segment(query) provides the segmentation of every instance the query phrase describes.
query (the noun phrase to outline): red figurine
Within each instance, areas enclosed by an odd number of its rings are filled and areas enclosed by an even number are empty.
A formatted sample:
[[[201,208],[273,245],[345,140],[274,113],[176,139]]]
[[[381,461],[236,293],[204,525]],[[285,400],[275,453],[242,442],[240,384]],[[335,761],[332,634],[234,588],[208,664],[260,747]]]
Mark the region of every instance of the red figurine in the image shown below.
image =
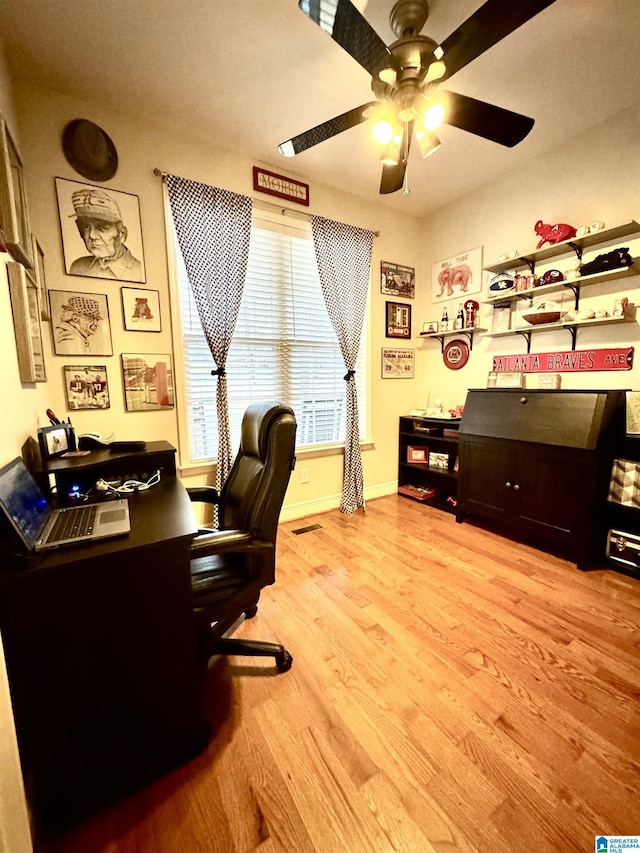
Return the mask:
[[[473,328],[476,324],[476,316],[480,306],[477,301],[469,299],[464,303],[465,317],[465,328]]]
[[[534,227],[535,231],[541,238],[537,245],[538,250],[546,243],[555,244],[576,236],[576,229],[572,226],[560,223],[553,225],[543,223],[542,220],[539,220]]]

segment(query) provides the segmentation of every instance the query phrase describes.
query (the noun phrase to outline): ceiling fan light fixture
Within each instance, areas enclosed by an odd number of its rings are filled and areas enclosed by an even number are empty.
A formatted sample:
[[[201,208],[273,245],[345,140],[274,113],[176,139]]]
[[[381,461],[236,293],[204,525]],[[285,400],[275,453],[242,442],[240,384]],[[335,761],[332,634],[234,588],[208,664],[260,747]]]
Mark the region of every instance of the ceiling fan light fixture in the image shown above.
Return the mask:
[[[394,129],[392,123],[386,118],[382,118],[375,123],[372,129],[372,132],[375,140],[381,144],[387,145],[393,139]]]
[[[397,166],[400,161],[402,153],[402,148],[403,134],[395,132],[391,140],[383,152],[380,158],[380,162],[384,165],[389,166]]]
[[[444,106],[438,102],[433,102],[427,109],[424,114],[423,123],[425,130],[429,131],[433,131],[443,123],[445,111]]]
[[[397,73],[392,67],[388,67],[381,70],[378,76],[381,81],[391,86],[395,85],[397,77]]]
[[[440,79],[446,74],[446,67],[444,62],[438,60],[430,64],[426,76],[425,81],[427,84]]]
[[[436,152],[441,147],[441,143],[437,136],[433,133],[416,127],[415,134],[419,144],[421,156],[424,159]]]

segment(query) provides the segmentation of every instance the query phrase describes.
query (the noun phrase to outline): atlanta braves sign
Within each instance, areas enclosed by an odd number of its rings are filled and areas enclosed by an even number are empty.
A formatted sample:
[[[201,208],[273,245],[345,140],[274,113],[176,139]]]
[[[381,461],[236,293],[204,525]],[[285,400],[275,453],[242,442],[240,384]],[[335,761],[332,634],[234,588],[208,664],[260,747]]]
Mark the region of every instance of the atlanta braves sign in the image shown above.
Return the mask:
[[[493,361],[493,372],[512,372],[517,371],[526,373],[619,371],[633,369],[634,347],[590,350],[561,351],[515,355],[494,356]]]

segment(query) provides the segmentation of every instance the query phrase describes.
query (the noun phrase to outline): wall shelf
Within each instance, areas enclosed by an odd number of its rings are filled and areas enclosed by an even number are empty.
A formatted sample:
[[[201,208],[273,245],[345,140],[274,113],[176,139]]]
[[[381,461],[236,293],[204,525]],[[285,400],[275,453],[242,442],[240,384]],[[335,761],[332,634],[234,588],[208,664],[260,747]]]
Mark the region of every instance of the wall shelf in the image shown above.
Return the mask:
[[[444,332],[424,333],[420,333],[420,338],[427,338],[440,340],[441,346],[441,351],[444,352],[444,342],[446,338],[452,338],[463,334],[469,342],[469,349],[473,350],[473,337],[474,333],[484,333],[488,330],[484,328],[476,327],[468,327]]]
[[[570,332],[572,339],[572,350],[575,350],[577,334],[578,328],[582,328],[590,326],[613,325],[618,325],[626,323],[636,323],[635,312],[630,312],[629,314],[621,317],[596,318],[588,320],[550,323],[531,326],[524,326],[498,332],[491,332],[487,333],[489,337],[500,337],[517,334],[523,336],[527,341],[527,353],[530,353],[531,335],[534,333],[562,329],[566,329]]]
[[[485,266],[486,270],[493,273],[503,272],[520,267],[528,267],[534,274],[536,262],[545,260],[574,252],[581,260],[583,249],[630,236],[636,237],[640,235],[640,224],[633,220],[622,225],[593,232],[581,237],[575,237],[562,242],[543,247],[489,266]]]
[[[553,292],[559,292],[566,289],[572,289],[577,298],[577,291],[581,288],[591,285],[604,283],[626,277],[639,275],[640,271],[634,258],[633,265],[619,268],[557,283],[539,286],[520,291],[509,290],[498,296],[484,300],[482,304],[492,304],[516,301],[521,298],[532,300],[541,295]]]

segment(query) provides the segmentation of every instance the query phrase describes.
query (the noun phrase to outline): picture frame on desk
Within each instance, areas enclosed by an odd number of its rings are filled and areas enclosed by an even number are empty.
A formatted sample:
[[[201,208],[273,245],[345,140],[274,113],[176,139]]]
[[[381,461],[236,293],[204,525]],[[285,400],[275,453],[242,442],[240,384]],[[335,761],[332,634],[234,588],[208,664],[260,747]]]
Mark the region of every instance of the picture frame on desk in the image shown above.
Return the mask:
[[[58,457],[67,452],[75,451],[76,447],[75,431],[70,423],[61,423],[38,429],[38,441],[43,462]]]

